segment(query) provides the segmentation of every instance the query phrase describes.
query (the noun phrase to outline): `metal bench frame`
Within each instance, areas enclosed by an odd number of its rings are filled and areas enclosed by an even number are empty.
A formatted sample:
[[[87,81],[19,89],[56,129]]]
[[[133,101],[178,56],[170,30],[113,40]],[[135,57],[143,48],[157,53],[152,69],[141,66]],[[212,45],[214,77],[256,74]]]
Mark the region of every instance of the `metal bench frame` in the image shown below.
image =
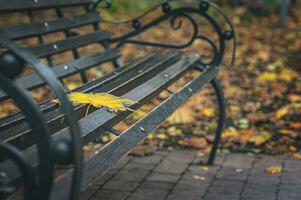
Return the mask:
[[[109,37],[105,31],[99,29],[99,23],[110,23],[100,19],[95,9],[102,3],[109,5],[109,1],[77,0],[34,0],[30,1],[14,0],[8,1],[0,0],[0,12],[12,12],[20,10],[27,12],[35,29],[26,30],[22,25],[5,27],[0,27],[0,46],[8,50],[0,55],[0,100],[13,99],[23,114],[18,113],[10,118],[0,120],[0,152],[2,160],[0,160],[0,172],[4,169],[9,169],[13,164],[20,172],[14,172],[16,177],[6,177],[4,173],[0,173],[0,198],[5,199],[15,191],[13,183],[22,177],[23,192],[25,200],[44,199],[66,199],[75,200],[79,198],[80,191],[87,188],[93,180],[113,167],[115,163],[125,155],[178,108],[207,83],[211,83],[216,94],[219,108],[218,122],[212,149],[209,157],[208,164],[213,164],[225,123],[226,116],[225,109],[225,101],[222,89],[216,77],[225,52],[227,40],[232,40],[234,45],[233,60],[235,56],[235,34],[233,26],[230,21],[218,6],[210,2],[201,1],[198,8],[187,7],[173,9],[171,0],[153,8],[148,12],[131,20],[111,23],[132,24],[133,30],[119,37]],[[101,87],[111,80],[120,79],[133,72],[142,63],[150,66],[146,73],[138,76],[134,79],[141,84],[121,96],[144,103],[169,86],[172,82],[180,77],[189,69],[197,70],[202,73],[152,111],[123,133],[115,133],[119,137],[98,151],[92,157],[83,158],[82,147],[95,137],[126,117],[130,112],[116,114],[108,111],[104,108],[91,110],[90,115],[83,117],[84,106],[74,107],[68,100],[65,89],[61,84],[59,80],[71,74],[81,73],[82,80],[87,84],[79,89],[88,92],[112,92],[118,95],[123,88],[127,87],[130,83],[125,83],[116,89]],[[193,54],[181,61],[177,53],[168,53],[161,56],[149,56],[128,66],[124,66],[119,60],[120,53],[117,49],[127,44],[132,44],[173,49],[184,49],[197,40],[203,40],[211,46],[213,56],[209,63],[204,63],[199,55]],[[170,20],[171,29],[178,29],[182,27],[179,18],[185,18],[193,26],[193,34],[190,40],[183,44],[165,44],[139,40],[134,37],[165,21]],[[52,121],[52,130],[49,129],[49,123],[43,113],[54,108],[49,102],[38,105],[27,92],[42,85],[47,85],[53,92],[60,103],[60,109],[61,116]],[[89,82],[84,71],[90,67],[90,62],[101,63],[104,59],[112,61],[116,68],[115,72],[97,80]],[[54,65],[50,56],[66,49],[71,50],[75,60],[67,65],[55,66],[51,68],[41,63],[39,57],[46,57],[50,66]],[[77,47],[93,42],[101,43],[107,50],[102,54],[93,55],[85,60],[78,55]],[[32,13],[35,9],[54,8],[62,19],[55,21],[46,21],[42,24],[35,22]],[[218,37],[218,44],[212,39],[200,33],[199,25],[193,15],[202,16],[215,31]],[[61,8],[66,6],[85,6],[87,13],[85,18],[77,17],[64,18],[64,13]],[[66,40],[51,43],[44,43],[42,35],[56,31],[56,29],[65,31]],[[68,30],[82,24],[90,24],[94,26],[95,32],[85,37]],[[25,37],[39,37],[39,46],[25,48],[17,44],[14,40]],[[152,22],[143,24],[142,19],[150,12],[161,7],[164,13]],[[228,24],[229,30],[224,30],[223,26],[207,12],[212,7],[217,10]],[[24,67],[24,63],[29,64],[37,73],[24,78],[17,77]],[[8,130],[21,123],[26,123],[23,127],[26,131],[21,139]],[[73,165],[61,175],[54,180],[56,166],[66,166]],[[143,79],[149,76],[148,82],[143,83]],[[13,162],[8,162],[2,158],[8,158]],[[136,109],[140,105],[135,105],[131,108]],[[33,154],[38,154],[36,161]],[[164,70],[165,65],[171,66]],[[83,120],[77,120],[78,116]],[[77,46],[73,47],[75,41]],[[156,63],[157,58],[160,62]],[[8,71],[7,66],[11,67]]]

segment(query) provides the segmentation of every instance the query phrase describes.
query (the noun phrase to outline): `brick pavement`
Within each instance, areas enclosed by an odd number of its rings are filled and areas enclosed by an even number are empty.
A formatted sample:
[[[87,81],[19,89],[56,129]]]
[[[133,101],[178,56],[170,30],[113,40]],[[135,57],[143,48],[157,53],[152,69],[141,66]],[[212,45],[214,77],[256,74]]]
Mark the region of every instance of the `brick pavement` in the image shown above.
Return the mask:
[[[112,170],[101,178],[92,186],[82,194],[82,200],[183,200],[284,200],[301,200],[301,160],[295,160],[283,157],[275,157],[263,155],[259,156],[233,153],[229,154],[219,154],[215,165],[205,169],[196,164],[206,158],[197,157],[196,151],[186,150],[179,150],[177,151],[159,151],[151,156],[140,158],[129,156],[119,162],[115,169]],[[275,175],[267,174],[264,171],[266,167],[278,165],[283,167],[283,172]]]

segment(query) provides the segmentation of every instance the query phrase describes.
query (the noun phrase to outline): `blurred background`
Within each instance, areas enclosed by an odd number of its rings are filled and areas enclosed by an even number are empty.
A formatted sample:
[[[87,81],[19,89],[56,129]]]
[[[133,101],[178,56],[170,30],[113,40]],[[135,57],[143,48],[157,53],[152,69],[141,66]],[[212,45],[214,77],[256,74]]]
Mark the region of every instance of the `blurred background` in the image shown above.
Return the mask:
[[[227,127],[223,135],[223,151],[235,151],[255,153],[284,154],[300,158],[301,142],[300,143],[301,132],[301,23],[300,1],[272,0],[222,0],[220,1],[213,1],[222,7],[235,25],[238,43],[236,61],[234,66],[230,66],[231,52],[231,46],[229,46],[220,75],[228,102],[227,109],[228,118]],[[214,128],[216,124],[216,109],[211,88],[207,87],[205,91],[197,95],[178,111],[155,133],[150,135],[144,145],[169,148],[193,148],[200,149],[200,155],[206,154],[209,150],[213,137]],[[112,2],[111,10],[101,9],[101,14],[104,19],[111,20],[119,20],[130,19],[144,12],[153,6],[164,1],[143,1],[117,0]],[[175,33],[168,31],[163,27],[152,29],[141,37],[148,41],[187,41],[189,29],[182,29]],[[137,56],[141,56],[149,49],[128,45],[122,48],[127,60]],[[186,49],[183,53],[192,52],[201,53],[201,43],[195,42],[190,49]],[[198,1],[185,0],[174,3],[184,6],[193,4]],[[111,34],[125,33],[129,30],[120,24],[120,30]],[[143,154],[150,150],[146,148],[139,147],[136,154]],[[210,10],[212,15],[217,15],[214,10]],[[147,17],[154,18],[158,13]],[[103,28],[110,27],[104,23]]]

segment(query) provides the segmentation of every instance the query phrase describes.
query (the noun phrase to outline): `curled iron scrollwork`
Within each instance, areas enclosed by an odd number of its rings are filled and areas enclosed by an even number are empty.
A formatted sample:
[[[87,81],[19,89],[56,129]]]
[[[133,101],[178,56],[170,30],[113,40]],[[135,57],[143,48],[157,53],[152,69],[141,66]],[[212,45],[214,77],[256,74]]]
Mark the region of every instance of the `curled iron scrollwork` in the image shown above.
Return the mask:
[[[236,42],[234,28],[231,22],[219,7],[214,3],[207,1],[201,1],[198,8],[188,7],[182,7],[173,9],[170,3],[177,0],[168,0],[161,4],[153,7],[148,11],[138,16],[133,19],[120,21],[109,21],[102,18],[102,23],[119,24],[131,24],[133,29],[123,35],[114,37],[110,39],[110,43],[116,45],[116,47],[121,47],[127,44],[131,44],[176,49],[183,49],[189,47],[197,40],[202,40],[210,46],[212,51],[212,58],[210,61],[202,64],[209,65],[219,65],[223,58],[226,42],[226,40],[233,39],[233,43],[232,66],[234,61],[235,55]],[[163,22],[170,20],[170,27],[174,30],[178,30],[182,28],[183,20],[186,20],[191,26],[191,36],[186,40],[188,41],[178,44],[164,43],[147,41],[134,38],[140,35],[149,29],[158,25]],[[213,40],[210,36],[201,33],[200,25],[194,15],[203,17],[212,27],[218,38],[217,42]],[[218,11],[225,20],[229,27],[229,30],[224,30],[222,25],[217,21],[215,17],[212,17],[208,11],[211,6]],[[149,23],[142,24],[142,19],[152,12],[160,7],[162,8],[163,14]]]

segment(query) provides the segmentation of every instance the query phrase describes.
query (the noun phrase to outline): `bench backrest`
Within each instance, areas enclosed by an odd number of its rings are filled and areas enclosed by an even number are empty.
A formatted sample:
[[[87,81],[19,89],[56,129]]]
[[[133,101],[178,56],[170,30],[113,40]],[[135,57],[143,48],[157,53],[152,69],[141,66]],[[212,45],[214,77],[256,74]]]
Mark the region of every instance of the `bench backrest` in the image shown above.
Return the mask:
[[[115,60],[119,55],[118,49],[108,49],[107,42],[109,38],[109,32],[99,29],[99,24],[100,20],[99,13],[92,10],[95,0],[25,0],[10,0],[9,4],[6,0],[0,0],[0,32],[3,32],[8,38],[17,42],[41,59],[44,64],[48,64],[59,78],[64,78],[81,73],[81,77],[85,83],[90,79],[83,73],[89,69],[105,62]],[[28,73],[28,69],[26,75],[17,78],[17,82],[21,84],[27,89],[31,90],[39,88],[46,83],[34,73]],[[8,99],[7,95],[0,91],[0,101]],[[6,49],[2,49],[2,54],[5,50]]]

